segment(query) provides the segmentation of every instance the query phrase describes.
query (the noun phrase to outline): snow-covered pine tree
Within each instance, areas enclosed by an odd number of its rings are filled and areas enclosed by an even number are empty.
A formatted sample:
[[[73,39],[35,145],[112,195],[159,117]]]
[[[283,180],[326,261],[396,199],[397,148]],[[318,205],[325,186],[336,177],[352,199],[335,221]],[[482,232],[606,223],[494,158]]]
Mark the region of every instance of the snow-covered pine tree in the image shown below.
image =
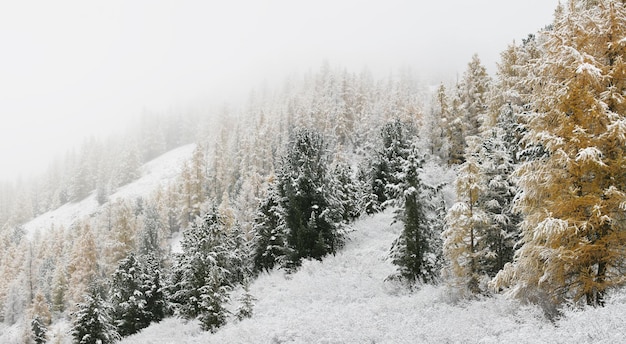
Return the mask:
[[[505,131],[497,126],[486,130],[481,140],[479,153],[481,185],[484,185],[478,198],[478,206],[485,215],[485,222],[480,235],[478,263],[480,272],[490,277],[494,277],[507,263],[513,261],[514,246],[519,238],[519,231],[517,227],[520,220],[519,215],[512,211],[512,205],[517,190],[510,177],[515,167],[513,155],[508,146],[504,141]]]
[[[443,83],[439,85],[431,103],[431,109],[430,113],[425,119],[424,123],[420,128],[420,136],[425,141],[424,145],[431,156],[439,158],[443,162],[447,162],[449,157],[450,139],[453,135],[450,131],[452,130],[450,123],[452,119],[449,107],[449,102],[446,89]]]
[[[143,268],[133,252],[129,256],[121,260],[117,269],[113,274],[111,281],[110,301],[113,306],[111,316],[119,334],[123,337],[136,333],[150,324],[152,316],[147,309],[147,299],[144,288],[144,280],[148,277],[144,275]]]
[[[331,180],[332,184],[331,189],[334,190],[335,196],[338,200],[341,207],[342,218],[344,223],[348,223],[353,221],[358,218],[362,213],[364,208],[363,199],[363,194],[365,191],[365,186],[360,185],[358,180],[355,180],[352,169],[346,162],[338,161],[333,166],[332,178]]]
[[[214,266],[205,278],[205,283],[199,290],[200,301],[199,304],[201,311],[198,317],[203,330],[213,332],[217,331],[218,328],[226,324],[227,316],[229,313],[225,305],[230,299],[231,286],[224,283],[228,278],[228,270]]]
[[[30,326],[31,324],[31,332],[32,330],[31,337],[32,341],[36,344],[45,344],[48,340],[48,329],[46,325],[39,316],[35,316],[31,321]]]
[[[286,235],[285,212],[281,205],[280,196],[277,189],[277,184],[272,183],[265,198],[260,204],[253,229],[254,236],[253,270],[256,272],[269,271],[277,265],[282,265],[286,254],[286,246],[287,240]]]
[[[150,316],[150,322],[158,322],[164,319],[167,309],[166,301],[164,293],[163,277],[163,271],[160,258],[151,252],[138,257],[143,269],[143,274],[141,280],[141,284],[140,288],[143,292],[145,296],[145,310]]]
[[[236,262],[233,258],[233,252],[236,252],[236,244],[228,233],[224,220],[214,206],[202,219],[183,232],[183,239],[181,243],[183,252],[176,257],[172,271],[172,276],[168,287],[169,299],[178,315],[188,319],[198,318],[205,329],[213,331],[224,323],[226,309],[221,305],[228,299],[228,292],[236,283],[240,283],[238,269]]]
[[[590,6],[584,1],[571,0],[566,12],[558,14],[543,46],[545,52],[534,66],[533,92],[532,99],[537,111],[529,116],[525,139],[529,145],[541,145],[547,154],[522,164],[516,171],[521,192],[516,206],[525,219],[521,222],[523,244],[516,253],[514,262],[499,273],[494,282],[495,287],[512,286],[511,292],[521,298],[558,304],[566,300],[582,300],[591,305],[602,305],[607,290],[624,284],[624,276],[626,181],[624,174],[624,158],[626,154],[626,103],[623,98],[626,87],[626,42],[626,9],[623,1],[601,0]]]
[[[310,129],[301,128],[294,131],[290,139],[289,148],[281,163],[277,176],[281,205],[285,210],[285,223],[287,228],[288,260],[289,268],[298,266],[302,258],[309,258],[320,259],[328,253],[334,253],[343,245],[343,234],[339,201],[334,197],[329,178],[328,167],[330,162],[328,149],[322,135]]]
[[[385,124],[381,130],[382,148],[376,152],[372,164],[372,193],[376,196],[381,208],[384,209],[386,200],[393,199],[389,194],[387,185],[393,185],[398,184],[397,175],[402,171],[404,160],[405,162],[411,150],[411,144],[412,138],[415,134],[415,130],[412,125],[404,123],[399,120],[394,120]]]
[[[100,292],[97,287],[89,286],[89,292],[83,297],[84,301],[76,306],[76,311],[71,314],[72,318],[72,327],[70,332],[76,344],[112,344],[118,341],[120,337],[112,320],[110,315],[112,308],[110,304],[104,300]]]
[[[388,202],[397,207],[395,221],[400,221],[405,225],[401,234],[394,242],[391,250],[390,257],[393,263],[398,266],[397,272],[390,277],[405,279],[409,284],[420,283],[428,283],[434,281],[438,275],[439,270],[440,252],[434,250],[439,247],[440,233],[436,233],[432,222],[435,206],[430,200],[436,200],[435,194],[437,190],[426,186],[422,183],[420,175],[422,171],[423,158],[419,154],[415,141],[405,160],[401,161],[400,170],[392,177],[396,184],[388,184],[386,188],[389,196],[393,198]]]
[[[240,321],[246,318],[251,318],[253,314],[254,304],[256,300],[252,295],[249,288],[251,284],[247,278],[242,284],[244,292],[239,301],[241,303],[236,312],[236,316]]]

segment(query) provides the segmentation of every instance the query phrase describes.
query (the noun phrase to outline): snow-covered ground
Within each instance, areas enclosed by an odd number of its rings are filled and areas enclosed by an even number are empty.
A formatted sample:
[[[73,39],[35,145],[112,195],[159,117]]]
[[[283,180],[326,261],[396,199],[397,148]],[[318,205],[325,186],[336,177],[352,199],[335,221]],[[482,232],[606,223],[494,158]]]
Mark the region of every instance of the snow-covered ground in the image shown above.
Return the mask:
[[[280,271],[264,274],[251,285],[251,292],[257,299],[253,318],[238,322],[232,320],[215,334],[201,331],[197,323],[172,318],[151,326],[141,332],[122,341],[127,344],[187,343],[391,343],[622,343],[626,337],[626,294],[617,294],[605,308],[580,311],[569,311],[563,319],[554,324],[546,320],[537,308],[520,304],[499,296],[476,301],[452,302],[444,287],[426,286],[412,293],[384,280],[395,269],[385,258],[393,240],[397,237],[401,228],[397,224],[391,226],[392,214],[388,212],[356,222],[345,249],[334,256],[329,256],[323,262],[306,261],[298,272],[292,275],[286,275]]]
[[[189,144],[170,151],[143,165],[140,169],[141,178],[120,188],[108,198],[111,202],[120,199],[133,200],[138,197],[148,195],[154,191],[161,185],[166,182],[172,180],[178,176],[184,161],[190,159],[193,151],[197,145]],[[24,227],[28,236],[30,236],[37,231],[45,230],[62,227],[69,228],[74,221],[93,215],[101,209],[96,199],[95,192],[92,192],[89,196],[80,201],[67,203],[56,209],[45,213],[26,223]]]
[[[174,318],[167,319],[123,340],[125,344],[265,343],[387,343],[391,344],[412,343],[622,343],[626,337],[626,292],[613,294],[605,308],[566,311],[565,316],[554,324],[545,319],[540,310],[532,306],[523,306],[500,295],[482,300],[454,302],[444,286],[424,286],[418,291],[410,292],[392,283],[383,281],[395,269],[385,258],[391,244],[401,230],[400,224],[391,225],[392,213],[388,212],[360,220],[355,224],[345,248],[335,256],[328,256],[323,262],[305,261],[299,271],[289,276],[278,270],[261,276],[251,284],[251,292],[256,299],[253,318],[239,322],[231,319],[229,323],[214,334],[202,331],[196,322],[187,322]],[[15,325],[10,327],[0,323],[0,344],[20,343],[23,331]],[[66,320],[54,324],[49,331],[56,343],[68,344],[72,341],[68,333],[70,325]],[[233,295],[232,309],[237,306],[237,296]]]

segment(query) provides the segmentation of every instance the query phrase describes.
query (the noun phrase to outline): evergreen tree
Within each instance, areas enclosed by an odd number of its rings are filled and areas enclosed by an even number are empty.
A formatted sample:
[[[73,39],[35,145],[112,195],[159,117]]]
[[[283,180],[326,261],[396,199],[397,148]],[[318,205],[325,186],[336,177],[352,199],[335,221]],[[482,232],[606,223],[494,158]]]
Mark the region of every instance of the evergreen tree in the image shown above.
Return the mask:
[[[183,233],[182,248],[184,252],[176,258],[168,291],[170,301],[178,314],[185,318],[190,319],[199,318],[204,329],[213,331],[224,323],[226,314],[223,304],[228,298],[228,292],[236,283],[240,283],[237,263],[241,263],[235,259],[236,245],[232,237],[228,235],[224,219],[215,208],[206,214],[201,222],[193,224],[190,228]]]
[[[395,220],[404,222],[404,228],[400,236],[393,244],[391,251],[391,258],[393,263],[398,266],[398,272],[392,277],[400,277],[412,284],[416,282],[426,283],[431,282],[437,277],[439,268],[439,252],[435,251],[438,246],[439,234],[434,231],[432,213],[435,209],[433,204],[429,203],[428,199],[434,199],[435,190],[424,185],[419,177],[422,170],[423,159],[417,154],[417,148],[413,146],[407,158],[402,162],[401,169],[393,178],[397,183],[387,185],[388,194],[394,197],[392,202],[397,208]]]
[[[321,134],[308,129],[298,129],[292,135],[287,153],[283,159],[281,167],[277,176],[282,205],[285,210],[285,222],[287,229],[287,242],[289,249],[288,258],[290,267],[298,266],[303,258],[321,259],[324,255],[335,252],[343,243],[343,235],[340,222],[341,218],[338,202],[330,189],[331,185],[327,168],[329,161],[328,149]]]
[[[339,161],[334,164],[331,181],[332,184],[330,188],[334,191],[336,198],[339,202],[343,223],[347,223],[351,222],[360,217],[365,206],[363,203],[363,194],[365,189],[353,176],[352,168],[345,162]]]
[[[544,155],[523,163],[516,171],[521,192],[516,207],[525,218],[521,223],[522,245],[516,253],[514,263],[505,268],[494,281],[495,288],[510,285],[513,294],[523,298],[557,304],[569,299],[583,300],[592,305],[603,305],[605,292],[610,288],[623,285],[624,263],[624,211],[626,182],[623,171],[626,142],[626,103],[623,98],[626,81],[625,45],[622,38],[626,36],[626,10],[622,1],[602,0],[589,8],[581,1],[569,1],[569,11],[559,14],[542,47],[546,51],[532,67],[535,75],[532,99],[537,111],[529,116],[525,138],[528,145],[540,145],[546,151]]]
[[[251,294],[249,288],[249,281],[246,279],[243,284],[243,288],[244,292],[240,300],[241,304],[238,308],[236,314],[237,317],[240,321],[246,318],[251,318],[253,314],[254,303],[256,300]]]
[[[76,311],[72,313],[72,327],[70,332],[77,344],[110,344],[118,341],[120,337],[112,320],[110,315],[112,310],[110,305],[103,299],[100,293],[96,288],[92,286],[88,294],[84,295],[84,301],[76,306]]]
[[[268,271],[276,266],[282,264],[286,253],[286,240],[285,211],[281,206],[280,196],[278,195],[277,184],[270,184],[268,193],[265,198],[260,204],[253,229],[255,237],[254,242],[253,264],[255,272]]]
[[[32,332],[31,334],[31,338],[35,344],[43,344],[47,342],[48,338],[48,329],[44,321],[41,320],[39,316],[35,316],[31,321],[31,328]]]
[[[141,280],[140,290],[142,290],[145,296],[145,311],[149,316],[151,322],[158,322],[164,319],[166,311],[166,302],[164,292],[164,288],[162,280],[162,270],[160,262],[156,255],[149,253],[140,257],[140,262],[142,263],[143,273]]]
[[[120,261],[119,266],[112,276],[111,285],[111,302],[113,305],[111,316],[120,336],[124,337],[136,333],[150,324],[152,317],[147,308],[147,302],[144,287],[144,280],[148,277],[144,275],[143,268],[132,252],[128,257]]]
[[[386,200],[394,199],[388,193],[387,185],[393,185],[398,184],[397,176],[402,170],[404,161],[408,158],[409,153],[411,150],[411,142],[414,135],[414,129],[411,125],[405,124],[398,120],[394,120],[385,124],[381,131],[382,149],[377,151],[372,166],[372,193],[376,196],[379,203],[384,210]]]
[[[485,221],[480,240],[479,270],[490,277],[494,277],[505,265],[513,260],[514,246],[519,239],[517,226],[520,220],[519,215],[514,213],[512,209],[512,204],[517,191],[511,179],[512,172],[515,167],[512,154],[504,141],[505,131],[497,126],[486,131],[479,150],[480,170],[481,178],[480,183],[484,185],[478,200],[478,205],[484,213]]]

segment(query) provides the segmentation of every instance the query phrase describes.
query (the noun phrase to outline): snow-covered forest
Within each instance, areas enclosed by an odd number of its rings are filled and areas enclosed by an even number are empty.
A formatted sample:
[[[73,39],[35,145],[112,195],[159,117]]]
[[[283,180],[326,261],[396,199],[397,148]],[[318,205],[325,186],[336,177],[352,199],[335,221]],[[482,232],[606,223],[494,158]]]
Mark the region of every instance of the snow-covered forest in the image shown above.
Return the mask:
[[[610,342],[624,335],[616,319],[623,319],[626,252],[626,102],[626,2],[614,0],[570,0],[556,8],[553,22],[520,42],[504,48],[495,74],[490,76],[477,54],[455,82],[427,83],[408,68],[383,78],[326,63],[315,71],[286,79],[281,87],[255,89],[245,103],[212,109],[149,113],[121,135],[88,140],[32,179],[0,183],[0,343],[229,342],[318,343],[359,342]]]

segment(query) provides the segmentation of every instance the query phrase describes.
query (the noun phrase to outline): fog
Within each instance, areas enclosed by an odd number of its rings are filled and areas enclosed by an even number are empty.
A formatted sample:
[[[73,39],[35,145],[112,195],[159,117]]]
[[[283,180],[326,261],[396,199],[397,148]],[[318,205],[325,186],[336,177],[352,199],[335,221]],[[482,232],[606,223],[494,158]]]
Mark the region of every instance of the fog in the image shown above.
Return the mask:
[[[558,0],[531,0],[522,2],[513,0],[383,1],[305,1],[271,0],[249,1],[156,1],[90,1],[5,1],[0,4],[0,132],[0,181],[34,173],[45,167],[53,157],[78,144],[88,135],[104,135],[126,126],[129,120],[147,110],[162,111],[174,106],[237,101],[262,82],[276,83],[286,76],[319,68],[323,61],[357,72],[366,66],[377,75],[385,75],[407,66],[428,79],[453,78],[462,73],[472,54],[477,53],[492,73],[501,51],[514,40],[518,41],[549,23]]]

